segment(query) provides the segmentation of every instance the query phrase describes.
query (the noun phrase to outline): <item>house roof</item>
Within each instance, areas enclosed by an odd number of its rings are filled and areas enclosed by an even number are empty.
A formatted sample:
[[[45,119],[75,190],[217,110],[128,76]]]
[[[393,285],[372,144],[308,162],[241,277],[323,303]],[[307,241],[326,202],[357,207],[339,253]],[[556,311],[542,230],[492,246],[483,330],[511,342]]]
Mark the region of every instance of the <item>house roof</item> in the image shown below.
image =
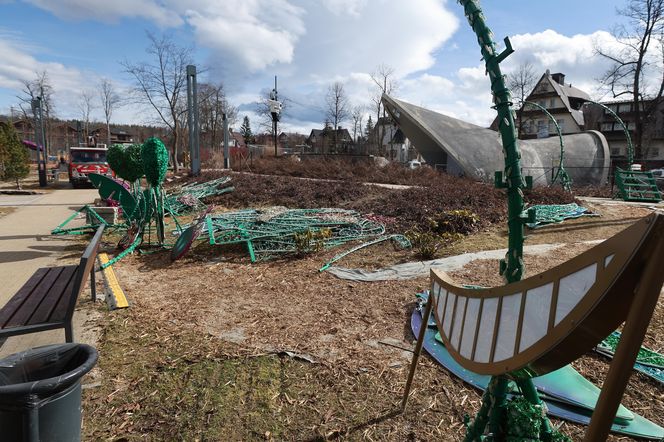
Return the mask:
[[[238,132],[230,132],[230,136],[235,140],[239,146],[243,146],[245,145],[245,141],[243,135]]]
[[[561,84],[552,77],[555,75],[562,75],[560,74],[551,74],[548,69],[542,76],[533,90],[527,99],[536,94],[537,86],[543,82],[541,81],[547,81],[552,87],[563,103],[565,107],[579,127],[580,128],[584,126],[584,117],[582,111],[574,109],[571,103],[571,99],[575,100],[588,101],[592,98],[585,92],[568,84]],[[564,80],[564,75],[562,77]]]
[[[333,130],[331,129],[312,129],[310,133],[309,138],[320,136],[323,137],[328,136],[326,135],[333,132]],[[339,134],[343,137],[351,138],[348,129],[344,128],[340,128],[336,131],[339,136]]]

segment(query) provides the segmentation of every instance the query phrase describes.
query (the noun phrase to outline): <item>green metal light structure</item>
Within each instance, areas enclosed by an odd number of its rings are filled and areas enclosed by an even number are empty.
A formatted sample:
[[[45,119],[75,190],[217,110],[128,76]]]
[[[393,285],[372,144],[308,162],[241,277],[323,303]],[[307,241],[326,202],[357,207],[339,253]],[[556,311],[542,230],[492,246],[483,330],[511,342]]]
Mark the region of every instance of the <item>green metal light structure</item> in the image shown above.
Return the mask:
[[[498,54],[491,30],[487,25],[478,0],[458,0],[464,8],[465,16],[476,35],[490,80],[494,106],[497,112],[505,162],[504,171],[497,171],[495,175],[495,187],[506,189],[508,200],[508,251],[505,259],[500,262],[500,272],[508,284],[521,280],[524,274],[523,252],[524,232],[524,223],[536,218],[534,210],[529,210],[524,217],[523,189],[532,187],[532,177],[522,177],[520,161],[521,156],[518,144],[512,98],[499,64],[514,51],[508,38],[504,39],[505,49]],[[464,441],[503,440],[505,435],[505,412],[509,379],[505,376],[494,376],[484,395],[481,408],[473,422],[467,424],[467,433]],[[524,396],[530,403],[538,407],[543,406],[531,379],[516,381]],[[544,440],[550,440],[552,436],[551,426],[544,413],[542,419]],[[487,427],[490,438],[486,437]]]
[[[564,147],[564,142],[561,129],[555,118],[553,116],[546,108],[536,103],[528,101],[523,101],[521,105],[530,105],[535,107],[547,115],[549,119],[554,125],[559,139],[560,147],[560,156],[558,168],[551,182],[551,187],[559,179],[562,186],[566,191],[571,191],[571,179],[564,168],[564,156],[565,152]]]

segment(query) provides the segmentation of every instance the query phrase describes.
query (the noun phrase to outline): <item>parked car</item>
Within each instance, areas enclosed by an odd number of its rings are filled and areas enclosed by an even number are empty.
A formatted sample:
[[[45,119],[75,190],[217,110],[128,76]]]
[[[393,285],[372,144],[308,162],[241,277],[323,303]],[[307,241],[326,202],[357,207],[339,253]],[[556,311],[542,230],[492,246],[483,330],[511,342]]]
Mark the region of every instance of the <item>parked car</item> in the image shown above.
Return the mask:
[[[416,160],[411,160],[407,163],[407,167],[410,169],[416,169],[421,167],[422,165],[422,163],[420,161]]]
[[[652,173],[656,180],[664,180],[664,169],[654,169],[650,171]]]
[[[664,169],[652,169],[650,171],[655,179],[658,187],[660,190],[664,191]]]

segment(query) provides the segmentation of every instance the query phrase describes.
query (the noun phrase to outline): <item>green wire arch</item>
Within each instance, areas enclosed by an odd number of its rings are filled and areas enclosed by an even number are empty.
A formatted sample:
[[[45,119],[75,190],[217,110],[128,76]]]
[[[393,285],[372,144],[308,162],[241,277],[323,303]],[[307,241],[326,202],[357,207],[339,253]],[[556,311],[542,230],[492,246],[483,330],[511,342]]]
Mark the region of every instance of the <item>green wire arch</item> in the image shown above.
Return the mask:
[[[625,135],[627,142],[628,170],[629,168],[630,170],[634,160],[634,150],[633,145],[629,131],[626,125],[620,117],[612,110],[607,106],[601,103],[590,100],[587,100],[585,104],[590,103],[599,106],[609,113],[621,126]]]
[[[560,176],[560,181],[563,188],[567,191],[571,191],[571,185],[572,181],[564,167],[564,156],[565,152],[564,147],[564,142],[561,129],[554,117],[546,108],[536,103],[528,101],[523,101],[522,105],[528,104],[536,107],[540,110],[544,112],[555,127],[559,138],[560,148],[560,156],[559,165],[555,175],[551,183],[552,187],[556,181]]]

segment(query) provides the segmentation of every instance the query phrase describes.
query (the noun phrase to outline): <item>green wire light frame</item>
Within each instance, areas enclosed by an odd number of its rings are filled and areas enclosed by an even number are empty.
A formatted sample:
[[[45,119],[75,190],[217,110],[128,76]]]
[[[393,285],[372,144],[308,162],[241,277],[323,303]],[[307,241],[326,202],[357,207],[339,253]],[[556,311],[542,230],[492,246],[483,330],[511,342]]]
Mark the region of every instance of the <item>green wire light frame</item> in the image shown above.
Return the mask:
[[[571,179],[564,168],[564,158],[565,152],[563,135],[559,125],[551,113],[544,107],[536,103],[528,101],[523,101],[521,105],[531,105],[536,107],[547,115],[549,119],[554,125],[559,139],[560,149],[560,156],[558,169],[551,182],[551,186],[553,186],[558,178],[560,178],[561,186],[567,191],[571,191],[571,186],[572,182]]]

